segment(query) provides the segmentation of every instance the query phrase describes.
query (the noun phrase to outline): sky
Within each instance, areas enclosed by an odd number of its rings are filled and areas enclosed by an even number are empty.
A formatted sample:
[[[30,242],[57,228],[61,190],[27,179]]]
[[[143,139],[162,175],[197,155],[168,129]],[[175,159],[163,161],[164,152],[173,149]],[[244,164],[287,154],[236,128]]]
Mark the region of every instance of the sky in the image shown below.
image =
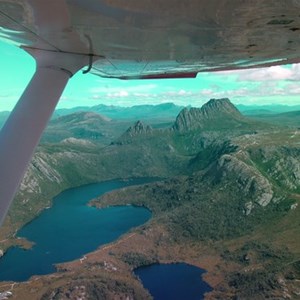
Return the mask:
[[[58,104],[58,108],[69,108],[77,106],[91,106],[100,104],[124,106],[130,106],[142,104],[156,104],[172,102],[178,105],[190,105],[199,107],[212,98],[228,98],[235,104],[255,105],[275,104],[300,105],[300,64],[277,66],[261,69],[207,73],[199,73],[196,79],[133,80],[127,81],[115,79],[106,79],[90,74],[82,74],[81,70],[71,78]],[[33,58],[20,48],[0,41],[0,76],[1,80],[0,99],[0,111],[12,110],[35,71],[35,63]]]

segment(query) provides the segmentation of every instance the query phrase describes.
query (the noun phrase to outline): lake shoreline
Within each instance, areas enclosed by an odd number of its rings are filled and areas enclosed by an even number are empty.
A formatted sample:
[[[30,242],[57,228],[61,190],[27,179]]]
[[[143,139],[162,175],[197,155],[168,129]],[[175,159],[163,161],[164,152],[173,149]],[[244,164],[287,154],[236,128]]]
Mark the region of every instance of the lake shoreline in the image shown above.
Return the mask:
[[[0,277],[2,281],[13,280],[19,282],[25,281],[36,275],[43,275],[53,273],[53,264],[73,260],[81,257],[81,255],[92,251],[98,247],[119,238],[129,230],[146,222],[151,218],[151,213],[147,208],[130,205],[112,207],[100,210],[96,208],[87,205],[90,200],[94,197],[123,187],[142,184],[152,182],[153,178],[141,178],[139,179],[132,179],[124,181],[116,180],[83,186],[78,188],[66,190],[53,199],[53,204],[50,209],[46,209],[36,218],[20,229],[17,234],[17,238],[29,241],[34,242],[34,247],[29,251],[19,247],[11,247],[0,260]],[[27,248],[31,248],[29,243]]]
[[[142,225],[123,235],[117,240],[111,243],[104,245],[96,250],[86,254],[82,257],[73,261],[59,264],[56,265],[57,269],[56,273],[40,276],[32,276],[29,281],[18,283],[14,288],[14,295],[25,300],[34,299],[42,299],[40,294],[34,295],[29,292],[33,287],[39,290],[44,291],[46,286],[53,289],[57,284],[56,280],[65,283],[76,279],[76,278],[88,276],[92,271],[93,277],[104,276],[109,282],[118,279],[127,280],[129,286],[135,287],[143,295],[141,299],[150,299],[150,296],[136,277],[133,271],[137,266],[124,263],[124,255],[129,252],[138,253],[146,257],[154,262],[166,264],[173,263],[185,263],[205,270],[202,279],[213,288],[219,283],[222,276],[218,280],[216,275],[210,276],[216,271],[215,266],[218,261],[216,253],[212,253],[208,256],[208,247],[195,247],[187,244],[181,245],[175,243],[169,239],[167,231],[154,222],[151,218],[146,225]],[[7,282],[2,282],[0,285],[0,291],[2,291]],[[208,294],[205,299],[211,299]]]
[[[20,222],[12,222],[9,212],[0,229],[0,250],[4,253],[10,248],[15,246],[18,247],[23,247],[27,249],[30,242],[25,239],[20,239],[16,236],[19,230],[25,226],[29,224],[37,218],[47,209],[52,208],[54,199],[62,193],[71,189],[78,188],[85,186],[102,183],[114,181],[118,181],[129,182],[133,180],[140,180],[146,177],[138,176],[140,177],[119,177],[115,178],[111,177],[105,178],[99,178],[99,180],[94,179],[90,181],[86,180],[82,183],[73,185],[71,184],[65,184],[61,186],[55,186],[54,191],[49,194],[46,198],[43,198],[42,207],[38,209],[30,219],[24,223]],[[146,178],[153,178],[155,182],[165,179],[157,176],[150,177],[150,176]]]
[[[203,275],[206,271],[198,267],[180,262],[167,264],[157,263],[136,268],[133,271],[136,276],[140,279],[144,287],[148,290],[155,300],[162,300],[169,299],[180,300],[184,299],[193,300],[200,300],[200,294],[202,299],[206,293],[207,294],[213,289],[202,279]]]
[[[80,270],[84,270],[87,266],[92,266],[101,262],[109,262],[127,277],[129,277],[132,284],[137,281],[141,283],[134,273],[134,269],[143,266],[147,266],[154,263],[163,264],[171,264],[184,263],[201,269],[205,271],[202,276],[202,280],[212,287],[212,291],[205,296],[205,299],[214,299],[214,288],[224,281],[224,275],[217,265],[220,263],[220,257],[218,253],[208,245],[204,243],[201,245],[183,244],[179,244],[169,239],[167,231],[151,219],[150,219],[147,226],[143,225],[126,234],[118,240],[87,254],[84,259],[58,265],[58,272],[65,272],[76,273]],[[147,258],[150,262],[146,265],[142,264],[136,265],[124,264],[123,256],[128,252],[133,253],[138,253]]]

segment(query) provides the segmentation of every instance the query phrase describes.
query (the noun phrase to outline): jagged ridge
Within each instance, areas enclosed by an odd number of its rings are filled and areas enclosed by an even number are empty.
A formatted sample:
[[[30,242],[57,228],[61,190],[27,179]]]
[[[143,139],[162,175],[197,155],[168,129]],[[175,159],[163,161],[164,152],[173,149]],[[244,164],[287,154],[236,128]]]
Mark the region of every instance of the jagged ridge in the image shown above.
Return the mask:
[[[208,128],[221,129],[230,127],[240,125],[246,121],[246,120],[234,105],[230,101],[227,97],[222,99],[212,99],[210,100],[200,108],[185,108],[179,113],[173,126],[173,129],[179,131],[185,131],[198,128]]]
[[[144,124],[143,122],[139,120],[127,129],[125,133],[120,136],[119,139],[111,143],[114,144],[126,144],[132,140],[133,138],[138,137],[146,136],[146,137],[153,133],[153,128],[149,125]]]
[[[151,126],[145,124],[139,120],[134,125],[129,127],[127,131],[126,130],[125,135],[132,137],[138,135],[147,133],[151,133],[153,130]]]

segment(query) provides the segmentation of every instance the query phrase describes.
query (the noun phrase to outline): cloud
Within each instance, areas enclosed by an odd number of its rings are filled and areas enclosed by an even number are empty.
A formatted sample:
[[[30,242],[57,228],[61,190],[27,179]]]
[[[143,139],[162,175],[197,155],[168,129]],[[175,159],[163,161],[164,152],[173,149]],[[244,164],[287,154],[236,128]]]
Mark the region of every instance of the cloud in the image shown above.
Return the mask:
[[[148,92],[155,89],[158,86],[154,84],[138,84],[129,86],[125,86],[128,84],[122,82],[120,85],[116,86],[110,86],[94,87],[89,90],[89,92],[93,94],[102,93],[118,93],[121,91],[119,90],[125,91],[128,93]]]
[[[96,103],[117,104],[125,106],[130,106],[138,104],[155,104],[167,102],[173,102],[179,105],[187,105],[200,106],[211,98],[229,98],[235,103],[273,103],[282,101],[284,103],[295,103],[300,92],[300,85],[297,81],[298,79],[300,83],[300,64],[285,66],[276,66],[268,68],[242,70],[212,73],[201,73],[198,78],[191,81],[186,80],[174,81],[169,80],[153,82],[137,81],[110,81],[105,84],[101,84],[91,87],[87,91],[87,98]]]
[[[137,97],[146,98],[152,97],[154,94],[146,93],[133,93],[133,96]]]
[[[300,84],[296,83],[291,83],[293,84],[287,84],[285,85],[283,90],[284,92],[284,94],[289,95],[300,95]]]
[[[279,66],[273,66],[269,68],[259,69],[245,70],[241,71],[238,77],[239,82],[240,81],[259,81],[257,82],[266,81],[271,81],[286,80],[292,77],[292,71],[289,69]]]
[[[236,76],[236,81],[243,81],[247,82],[251,81],[255,82],[274,81],[296,81],[300,80],[300,64],[294,64],[289,66],[273,66],[266,68],[262,68],[242,70],[238,70],[219,72],[215,73],[218,75],[224,76],[232,75]]]
[[[214,94],[215,92],[211,89],[204,89],[200,91],[200,94],[204,96],[209,96]]]
[[[180,97],[192,95],[194,93],[191,91],[187,91],[183,89],[178,90],[174,90],[174,87],[172,91],[163,91],[159,94],[166,96],[167,97]]]
[[[127,97],[129,96],[129,92],[125,90],[119,90],[119,91],[112,93],[108,93],[107,96],[111,98],[120,98]]]
[[[177,93],[180,95],[186,95],[188,92],[182,89]]]

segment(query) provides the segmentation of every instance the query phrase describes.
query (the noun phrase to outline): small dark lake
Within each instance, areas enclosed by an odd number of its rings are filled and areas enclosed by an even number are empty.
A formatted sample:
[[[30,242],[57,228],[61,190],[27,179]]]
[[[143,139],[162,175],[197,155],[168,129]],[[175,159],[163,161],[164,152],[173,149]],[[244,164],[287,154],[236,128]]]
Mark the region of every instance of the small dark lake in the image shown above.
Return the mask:
[[[26,250],[16,247],[9,249],[5,255],[0,259],[0,281],[24,281],[29,279],[33,275],[40,275],[55,272],[54,264],[73,260],[82,257],[83,255],[96,249],[103,244],[109,243],[115,240],[132,228],[140,225],[149,220],[151,216],[151,212],[145,208],[129,206],[122,206],[99,209],[87,206],[88,201],[107,192],[127,186],[147,183],[157,180],[152,178],[144,178],[140,179],[133,179],[125,181],[117,180],[87,185],[67,190],[63,192],[54,198],[52,207],[43,211],[41,215],[25,226],[17,233],[17,237],[24,237],[35,243],[31,250]]]
[[[204,294],[212,290],[208,284],[202,280],[201,276],[206,271],[197,267],[183,263],[178,263],[174,264],[155,264],[135,269],[134,272],[141,280],[144,287],[148,290],[155,300],[199,300],[204,298]]]

